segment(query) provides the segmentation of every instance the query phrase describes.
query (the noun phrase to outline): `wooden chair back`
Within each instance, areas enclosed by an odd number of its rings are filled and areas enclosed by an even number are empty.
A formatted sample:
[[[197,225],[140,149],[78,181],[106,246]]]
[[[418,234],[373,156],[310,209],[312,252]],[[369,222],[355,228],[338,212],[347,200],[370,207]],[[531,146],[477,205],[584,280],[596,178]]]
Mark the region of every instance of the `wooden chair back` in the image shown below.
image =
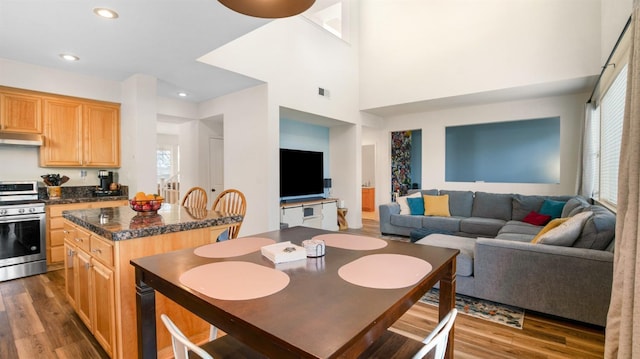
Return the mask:
[[[206,209],[208,200],[206,191],[200,187],[193,187],[189,189],[183,198],[180,206],[191,208],[195,208]]]
[[[238,190],[234,189],[227,189],[218,196],[214,202],[212,209],[221,212],[229,214],[238,214],[244,216],[246,212],[246,200],[244,194]],[[237,238],[242,224],[242,221],[228,228],[229,234],[229,239]]]

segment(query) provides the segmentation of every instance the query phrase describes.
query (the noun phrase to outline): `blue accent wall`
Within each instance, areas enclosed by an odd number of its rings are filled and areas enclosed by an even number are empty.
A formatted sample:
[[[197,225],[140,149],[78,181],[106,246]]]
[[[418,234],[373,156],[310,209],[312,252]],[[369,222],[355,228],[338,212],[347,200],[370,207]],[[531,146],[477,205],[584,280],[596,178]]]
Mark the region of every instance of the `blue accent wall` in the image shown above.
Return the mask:
[[[323,158],[324,178],[330,178],[329,161],[330,136],[328,127],[321,126],[282,118],[280,121],[280,148],[323,152]]]
[[[548,118],[450,127],[446,128],[446,156],[445,180],[452,182],[472,182],[476,181],[514,183],[560,183],[560,117]]]

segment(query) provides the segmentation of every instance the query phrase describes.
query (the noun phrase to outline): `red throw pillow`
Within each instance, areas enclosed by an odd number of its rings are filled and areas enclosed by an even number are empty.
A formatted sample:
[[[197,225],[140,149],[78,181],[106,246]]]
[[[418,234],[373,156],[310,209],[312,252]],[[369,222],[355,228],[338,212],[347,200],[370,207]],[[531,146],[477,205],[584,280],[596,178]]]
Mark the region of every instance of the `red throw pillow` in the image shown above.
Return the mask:
[[[523,222],[528,223],[533,225],[542,226],[546,225],[551,219],[551,215],[546,215],[540,214],[534,211],[531,211],[523,220]]]

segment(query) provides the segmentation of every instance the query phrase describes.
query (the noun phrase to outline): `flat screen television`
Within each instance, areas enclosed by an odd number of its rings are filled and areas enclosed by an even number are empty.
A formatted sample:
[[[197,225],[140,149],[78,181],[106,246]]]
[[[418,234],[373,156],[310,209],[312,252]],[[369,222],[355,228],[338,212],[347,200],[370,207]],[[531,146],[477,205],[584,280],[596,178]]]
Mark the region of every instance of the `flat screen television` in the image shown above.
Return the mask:
[[[324,185],[323,152],[286,149],[280,148],[280,196],[282,200],[294,198],[317,197],[324,197]]]

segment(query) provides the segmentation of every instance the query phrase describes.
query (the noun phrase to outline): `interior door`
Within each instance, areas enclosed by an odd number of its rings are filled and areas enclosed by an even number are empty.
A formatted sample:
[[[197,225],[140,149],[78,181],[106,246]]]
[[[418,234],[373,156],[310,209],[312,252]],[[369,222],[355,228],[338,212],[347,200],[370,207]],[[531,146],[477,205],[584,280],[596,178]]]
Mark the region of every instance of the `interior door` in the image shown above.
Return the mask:
[[[208,197],[209,201],[208,205],[209,209],[216,197],[224,190],[224,140],[219,138],[210,138],[209,143],[209,191]]]

